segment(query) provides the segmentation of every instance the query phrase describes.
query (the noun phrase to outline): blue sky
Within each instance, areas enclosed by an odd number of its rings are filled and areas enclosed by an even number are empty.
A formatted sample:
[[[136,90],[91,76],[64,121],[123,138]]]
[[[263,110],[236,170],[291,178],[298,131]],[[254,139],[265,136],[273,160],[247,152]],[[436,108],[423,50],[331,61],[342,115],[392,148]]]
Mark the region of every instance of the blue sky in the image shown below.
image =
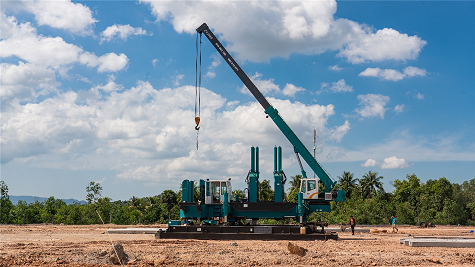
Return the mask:
[[[345,171],[351,171],[357,179],[371,170],[384,177],[385,190],[392,192],[392,181],[413,173],[423,181],[445,177],[455,184],[475,178],[475,72],[475,1],[440,2],[436,1],[294,1],[233,1],[1,1],[1,179],[7,183],[10,195],[32,195],[47,197],[84,199],[89,181],[101,182],[104,196],[117,200],[156,195],[167,189],[179,190],[182,179],[220,179],[232,177],[233,189],[243,189],[249,167],[251,146],[260,146],[261,179],[272,179],[274,145],[283,146],[283,169],[288,177],[300,173],[292,147],[271,120],[266,120],[263,110],[203,35],[202,47],[201,126],[197,151],[194,125],[196,29],[205,21],[237,61],[313,154],[313,129],[317,131],[316,158],[335,180]],[[310,177],[312,171],[303,165]]]

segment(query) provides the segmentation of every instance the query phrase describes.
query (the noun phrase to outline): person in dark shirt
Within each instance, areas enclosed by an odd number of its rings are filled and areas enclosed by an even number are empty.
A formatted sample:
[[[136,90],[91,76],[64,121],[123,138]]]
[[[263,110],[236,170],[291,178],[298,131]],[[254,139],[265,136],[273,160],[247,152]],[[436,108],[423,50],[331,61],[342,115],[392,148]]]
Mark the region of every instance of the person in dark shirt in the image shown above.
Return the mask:
[[[354,220],[353,214],[350,218],[349,224],[351,228],[352,232],[352,235],[354,235],[354,230],[356,223],[355,218]]]

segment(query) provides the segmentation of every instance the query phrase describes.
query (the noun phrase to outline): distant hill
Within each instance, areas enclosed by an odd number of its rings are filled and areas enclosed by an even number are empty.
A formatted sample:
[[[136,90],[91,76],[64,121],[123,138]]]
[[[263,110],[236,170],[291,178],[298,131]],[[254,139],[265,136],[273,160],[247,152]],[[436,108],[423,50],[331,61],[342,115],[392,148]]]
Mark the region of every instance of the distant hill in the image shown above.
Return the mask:
[[[11,202],[15,205],[17,205],[20,200],[27,202],[27,204],[34,203],[36,200],[40,202],[43,202],[49,198],[33,196],[14,196],[10,195],[9,197]],[[87,202],[83,200],[80,201],[75,199],[70,198],[72,199],[62,199],[67,205],[72,204],[73,204],[76,202],[82,204],[86,204]]]

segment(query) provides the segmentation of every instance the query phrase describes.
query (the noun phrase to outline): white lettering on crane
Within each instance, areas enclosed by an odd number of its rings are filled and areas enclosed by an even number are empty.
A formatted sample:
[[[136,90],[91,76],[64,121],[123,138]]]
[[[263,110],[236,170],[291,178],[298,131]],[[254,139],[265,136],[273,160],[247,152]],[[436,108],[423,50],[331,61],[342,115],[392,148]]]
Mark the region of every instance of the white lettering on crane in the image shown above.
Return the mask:
[[[238,67],[232,62],[231,58],[226,59],[228,60],[229,64],[235,71],[239,71]]]
[[[210,34],[208,30],[204,30],[205,33],[210,40],[214,39],[212,35],[211,36],[211,32]]]
[[[219,43],[215,43],[216,46],[221,53],[222,54],[225,56],[227,55],[225,51],[220,45]]]

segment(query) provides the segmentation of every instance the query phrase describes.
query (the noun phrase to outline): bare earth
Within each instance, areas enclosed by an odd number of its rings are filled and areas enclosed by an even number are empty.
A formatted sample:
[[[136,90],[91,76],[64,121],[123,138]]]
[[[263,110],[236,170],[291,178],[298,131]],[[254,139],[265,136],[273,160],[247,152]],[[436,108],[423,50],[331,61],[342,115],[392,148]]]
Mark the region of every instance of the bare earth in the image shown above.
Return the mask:
[[[47,225],[22,226],[10,225],[0,225],[0,266],[113,266],[109,259],[112,243],[121,243],[128,258],[128,265],[141,266],[268,266],[307,266],[311,265],[332,266],[430,266],[438,265],[449,266],[475,266],[475,248],[440,248],[408,247],[399,243],[399,238],[405,238],[408,234],[430,236],[436,235],[447,236],[470,236],[475,237],[473,233],[469,233],[474,227],[440,226],[433,228],[419,228],[412,226],[399,226],[399,233],[357,233],[353,236],[349,232],[339,233],[339,241],[292,241],[292,243],[308,250],[304,256],[289,253],[288,241],[265,241],[165,240],[156,240],[153,234],[106,234],[104,230],[113,228],[164,227],[164,225],[140,226],[97,225],[79,226]],[[390,227],[376,227],[376,229],[391,231]]]

